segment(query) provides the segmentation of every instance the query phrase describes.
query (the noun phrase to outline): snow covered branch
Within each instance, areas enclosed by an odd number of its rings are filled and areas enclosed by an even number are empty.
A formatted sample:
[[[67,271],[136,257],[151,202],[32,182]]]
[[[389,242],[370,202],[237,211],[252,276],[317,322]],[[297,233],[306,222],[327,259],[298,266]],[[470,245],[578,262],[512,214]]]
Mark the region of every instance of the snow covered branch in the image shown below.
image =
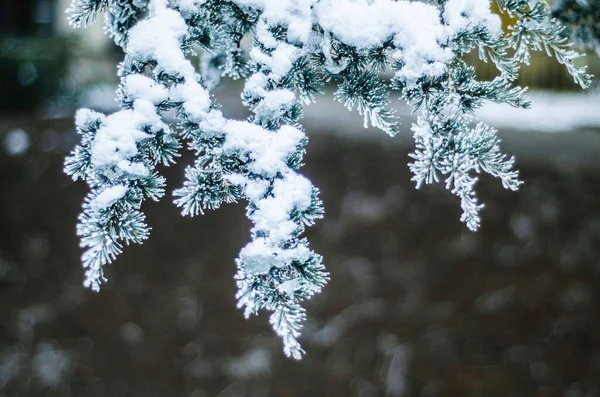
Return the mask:
[[[251,240],[239,253],[236,276],[238,305],[249,316],[264,308],[272,312],[269,323],[283,340],[285,354],[298,359],[304,353],[297,339],[306,315],[300,303],[320,291],[328,279],[319,254],[312,251],[302,233],[324,214],[316,186],[299,173],[307,138],[299,123],[303,109],[327,86],[337,87],[333,98],[364,116],[365,124],[374,126],[393,136],[400,132],[400,122],[390,104],[389,95],[396,93],[422,114],[412,129],[417,144],[410,167],[417,186],[443,180],[447,188],[461,200],[462,220],[472,230],[478,229],[480,205],[473,188],[481,171],[500,179],[504,187],[515,191],[520,183],[511,159],[501,153],[494,129],[481,123],[473,125],[475,110],[488,101],[526,108],[530,105],[523,88],[513,86],[521,64],[529,62],[529,52],[543,50],[564,64],[576,83],[586,88],[592,80],[582,67],[573,62],[580,56],[570,48],[562,24],[553,18],[546,1],[498,0],[500,9],[513,17],[515,24],[504,31],[488,0],[440,0],[430,3],[382,0],[73,0],[69,19],[74,26],[84,26],[104,11],[107,32],[126,53],[119,70],[121,81],[117,96],[122,109],[108,116],[84,109],[77,113],[76,124],[82,140],[65,162],[65,171],[75,179],[84,179],[90,187],[78,225],[86,272],[85,285],[97,290],[105,280],[103,267],[113,261],[126,244],[143,242],[151,231],[140,208],[145,199],[159,200],[164,194],[165,180],[158,174],[157,165],[174,163],[184,142],[197,156],[194,164],[186,169],[186,183],[173,193],[183,215],[197,215],[226,203],[247,200],[247,214],[252,223]],[[242,101],[253,113],[247,121],[225,119],[208,91],[223,77],[246,78]],[[464,55],[477,49],[481,60],[494,62],[500,75],[491,81],[478,81],[473,67],[464,62]],[[589,38],[593,24],[569,35],[579,41]],[[163,113],[174,110],[176,123],[167,122]],[[254,39],[248,52],[241,43],[246,36]],[[394,72],[390,82],[381,76],[385,69]],[[198,70],[191,59],[202,52]],[[575,1],[585,11],[585,0]]]

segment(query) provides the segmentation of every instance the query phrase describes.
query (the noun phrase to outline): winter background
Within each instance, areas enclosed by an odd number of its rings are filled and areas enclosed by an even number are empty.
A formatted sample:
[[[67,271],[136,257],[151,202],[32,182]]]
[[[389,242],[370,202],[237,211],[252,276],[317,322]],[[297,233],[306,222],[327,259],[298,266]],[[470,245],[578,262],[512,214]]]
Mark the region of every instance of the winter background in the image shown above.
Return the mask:
[[[300,361],[286,359],[263,314],[247,321],[236,308],[233,259],[249,237],[243,206],[231,205],[194,219],[184,218],[169,200],[144,204],[153,233],[145,245],[129,247],[114,266],[108,268],[109,281],[100,294],[84,289],[75,226],[85,188],[62,173],[63,158],[77,142],[72,114],[79,105],[106,112],[115,111],[116,65],[123,55],[103,36],[100,25],[77,33],[67,26],[63,13],[68,1],[32,0],[4,0],[0,5],[0,396],[415,396],[600,396],[600,92],[597,85],[582,93],[558,64],[542,56],[535,58],[518,81],[532,88],[533,109],[519,111],[504,105],[485,106],[480,112],[481,119],[500,130],[503,151],[515,156],[525,184],[516,193],[503,190],[498,182],[484,177],[478,190],[485,206],[481,231],[471,233],[458,220],[461,206],[441,185],[415,190],[406,164],[414,143],[409,128],[413,116],[402,102],[395,103],[405,130],[392,139],[376,129],[364,129],[361,116],[349,113],[327,95],[305,109],[303,124],[309,137],[304,172],[321,190],[327,216],[307,233],[315,250],[323,254],[332,279],[322,293],[306,303],[309,315],[301,341],[309,353]],[[244,118],[247,114],[239,98],[241,83],[229,82],[214,93],[229,117]],[[163,171],[171,188],[179,186],[190,157]],[[600,60],[588,56],[591,73],[600,75]],[[478,73],[485,75],[488,65],[478,64]]]

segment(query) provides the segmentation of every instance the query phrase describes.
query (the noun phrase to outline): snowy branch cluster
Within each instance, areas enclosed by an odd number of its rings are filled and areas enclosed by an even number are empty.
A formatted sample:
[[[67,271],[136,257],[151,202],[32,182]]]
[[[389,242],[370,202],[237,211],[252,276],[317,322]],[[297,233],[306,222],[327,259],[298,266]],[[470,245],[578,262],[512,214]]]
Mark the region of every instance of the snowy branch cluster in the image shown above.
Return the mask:
[[[185,185],[173,193],[183,215],[197,215],[226,203],[247,200],[247,214],[252,223],[251,240],[240,252],[237,262],[238,305],[248,316],[264,308],[272,312],[270,323],[283,340],[285,354],[299,359],[303,352],[297,340],[306,314],[300,303],[322,289],[328,278],[319,255],[312,251],[302,233],[324,214],[317,190],[299,171],[307,139],[299,123],[303,110],[326,85],[336,87],[334,98],[364,116],[364,122],[393,135],[399,132],[400,124],[388,99],[393,90],[421,113],[413,129],[416,145],[410,166],[417,186],[441,181],[461,200],[463,222],[474,231],[479,225],[480,205],[473,190],[479,173],[485,172],[499,178],[505,188],[516,190],[520,183],[512,161],[500,152],[495,130],[481,123],[473,125],[473,112],[486,101],[529,107],[522,88],[512,86],[521,63],[528,63],[530,52],[543,49],[564,65],[577,83],[586,88],[591,82],[584,68],[572,63],[579,55],[570,49],[561,24],[553,18],[546,1],[498,0],[499,9],[510,16],[515,24],[504,31],[488,0],[440,0],[430,3],[384,0],[74,0],[69,12],[73,26],[84,26],[104,11],[107,33],[125,50],[125,58],[119,68],[121,83],[117,94],[122,110],[107,116],[83,108],[75,116],[81,143],[66,160],[65,170],[76,179],[84,179],[90,187],[78,225],[86,271],[85,285],[97,291],[104,280],[103,267],[114,260],[126,244],[143,242],[150,232],[140,208],[145,199],[157,200],[164,195],[165,179],[158,174],[157,165],[174,163],[184,143],[197,155],[194,165],[187,168]],[[253,112],[247,121],[225,119],[209,92],[222,77],[246,79],[241,101]],[[491,81],[477,81],[473,68],[462,57],[476,48],[482,60],[494,62],[500,74]],[[249,51],[241,44],[245,36],[253,38]],[[176,115],[176,123],[166,122],[166,111]],[[392,70],[391,82],[384,79],[380,71]]]

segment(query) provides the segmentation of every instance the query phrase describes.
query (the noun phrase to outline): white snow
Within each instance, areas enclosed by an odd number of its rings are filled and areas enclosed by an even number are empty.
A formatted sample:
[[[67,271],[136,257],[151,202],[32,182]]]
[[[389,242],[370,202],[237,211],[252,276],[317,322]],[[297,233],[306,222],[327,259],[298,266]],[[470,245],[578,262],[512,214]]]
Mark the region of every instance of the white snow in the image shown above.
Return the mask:
[[[289,265],[293,260],[304,261],[308,259],[310,252],[306,246],[300,245],[291,249],[281,249],[280,245],[292,238],[293,234],[300,226],[290,219],[290,213],[295,208],[301,211],[306,209],[311,200],[312,185],[308,179],[289,170],[282,179],[276,179],[273,186],[273,196],[263,197],[266,186],[262,180],[255,181],[251,180],[246,181],[246,193],[256,205],[257,209],[250,217],[254,224],[253,233],[260,232],[267,233],[266,237],[256,238],[245,246],[240,253],[240,258],[245,265],[244,271],[251,275],[267,274],[272,267],[280,267]]]
[[[207,0],[174,0],[173,3],[174,6],[179,8],[179,9],[183,15],[188,15],[198,11],[198,10]]]
[[[90,204],[91,207],[97,210],[104,209],[108,207],[116,202],[123,197],[124,197],[128,189],[127,186],[121,185],[116,185],[104,189],[101,193],[96,196]]]
[[[139,129],[148,123],[148,115],[151,120],[158,116],[154,112],[154,117],[148,113],[150,109],[145,105],[149,104],[153,112],[155,107],[149,102],[142,100],[137,100],[134,104],[134,108],[130,110],[123,110],[106,117],[96,134],[92,147],[92,163],[96,166],[108,166],[113,165],[119,167],[124,172],[129,172],[131,164],[129,159],[138,154],[137,142],[141,140],[149,137],[149,135]]]
[[[337,39],[360,50],[366,50],[381,46],[386,40],[393,39],[395,45],[399,47],[394,56],[405,64],[398,77],[409,79],[414,79],[426,74],[434,76],[441,74],[444,70],[444,64],[450,60],[452,56],[451,50],[440,47],[448,40],[448,34],[446,29],[439,20],[439,13],[438,8],[432,5],[416,2],[384,0],[324,0],[315,6],[319,24],[328,32],[332,33]]]
[[[225,125],[226,139],[223,150],[241,155],[242,160],[251,160],[247,169],[257,177],[231,176],[230,180],[242,187],[254,210],[249,216],[254,225],[252,229],[253,239],[241,250],[239,258],[238,307],[243,307],[246,317],[257,311],[263,292],[258,291],[243,293],[246,282],[254,276],[267,274],[273,268],[289,267],[295,261],[302,263],[307,261],[313,252],[302,242],[291,248],[284,248],[303,231],[302,221],[290,219],[294,210],[303,211],[310,205],[312,196],[312,183],[288,167],[286,161],[297,149],[305,135],[303,131],[288,125],[283,125],[276,131],[270,131],[259,126],[229,121]],[[250,52],[250,59],[260,67],[260,72],[256,73],[247,80],[243,95],[260,100],[253,108],[254,119],[260,122],[278,121],[296,102],[295,92],[287,89],[273,89],[290,70],[296,61],[310,52],[316,42],[312,29],[315,19],[314,10],[315,0],[236,0],[239,5],[257,8],[263,11],[255,29],[255,40],[263,46],[254,45]],[[298,331],[280,323],[274,313],[269,321],[276,333],[283,337],[285,353],[299,359],[301,350],[297,341]],[[283,282],[276,286],[276,290],[293,298],[294,291],[301,287],[305,293],[315,286],[301,285],[300,281],[294,279]],[[275,25],[282,25],[288,28],[287,39],[295,45],[276,40],[268,28]]]
[[[218,131],[223,128],[225,121],[220,111],[210,109],[211,102],[209,93],[198,83],[194,66],[186,57],[181,48],[181,40],[187,32],[187,25],[180,13],[167,7],[167,0],[152,0],[149,18],[142,21],[130,30],[128,45],[126,51],[128,57],[137,60],[154,60],[157,64],[155,73],[161,71],[171,75],[183,77],[184,81],[179,84],[174,84],[170,89],[170,100],[183,101],[183,109],[190,120],[199,124],[203,131],[210,132]],[[143,90],[151,94],[151,99],[162,99],[165,95],[165,89],[161,87],[156,87],[146,80],[142,85],[141,81],[131,85],[136,90]],[[186,1],[177,3],[186,9],[196,7],[201,1]]]
[[[311,7],[318,2],[315,0],[279,0],[275,1],[269,0],[234,0],[239,6],[252,8],[262,10],[262,18],[270,25],[283,25],[288,27],[288,39],[293,42],[295,41],[303,44],[307,44],[309,40],[312,27]],[[260,31],[259,35],[264,36]]]
[[[490,10],[490,0],[448,0],[445,5],[444,17],[449,27],[451,34],[455,34],[461,31],[471,29],[480,26],[487,27],[492,34],[497,38],[501,33],[501,21],[499,16]]]
[[[291,91],[287,89],[279,89],[272,91],[268,91],[264,93],[264,98],[254,110],[254,112],[270,119],[281,117],[285,112],[288,109],[292,106],[295,101],[295,94]]]
[[[299,279],[291,279],[283,282],[277,286],[278,292],[286,294],[292,296],[296,290],[301,289],[302,285]]]
[[[150,17],[139,22],[135,27],[130,30],[126,52],[129,56],[141,61],[156,61],[158,70],[176,76],[182,76],[187,79],[193,79],[195,71],[192,65],[185,57],[180,48],[181,40],[187,32],[187,26],[184,19],[177,11],[167,8],[167,0],[155,0],[150,3]]]
[[[293,232],[297,229],[297,224],[290,219],[289,213],[292,209],[292,202],[287,200],[283,200],[279,197],[268,197],[257,202],[257,209],[251,218],[254,224],[254,229],[269,232],[268,239],[274,243],[284,242],[290,238]]]
[[[274,183],[274,194],[283,200],[288,201],[290,206],[294,207],[301,211],[305,210],[311,204],[312,183],[305,177],[297,173],[288,172],[283,179],[277,179]]]
[[[291,68],[294,60],[299,57],[299,52],[296,47],[283,43],[278,43],[273,51],[269,56],[255,47],[250,50],[250,56],[253,61],[264,65],[270,69],[273,77],[278,79],[284,76]]]
[[[265,231],[269,233],[268,239],[276,245],[291,238],[293,233],[299,226],[290,219],[290,214],[295,208],[299,211],[303,211],[311,204],[312,184],[308,179],[297,173],[289,172],[281,179],[276,179],[273,185],[273,196],[260,199],[256,203],[257,209],[251,217],[255,225],[254,230]],[[247,184],[252,185],[253,181]]]
[[[288,41],[306,45],[313,43],[312,23],[318,23],[325,31],[325,41],[328,41],[328,34],[332,34],[336,39],[361,51],[379,47],[388,40],[392,39],[397,49],[393,57],[406,65],[398,73],[398,77],[411,81],[424,75],[437,76],[445,71],[445,64],[453,57],[450,48],[445,48],[451,38],[460,31],[477,26],[486,27],[493,36],[500,34],[500,18],[490,10],[490,0],[449,0],[446,5],[445,24],[440,21],[439,8],[434,5],[420,2],[385,0],[281,0],[277,1],[259,0],[235,0],[238,5],[262,10],[261,19],[257,25],[256,33],[261,42],[275,51],[268,55],[255,48],[250,51],[251,59],[268,67],[275,77],[281,77],[289,70],[293,61],[298,58],[298,48],[275,40],[267,28],[273,25],[282,25],[288,27]],[[327,59],[329,48],[326,42],[321,44]]]
[[[184,102],[183,109],[192,121],[199,122],[205,118],[210,106],[210,95],[203,89],[201,85],[193,81],[194,82],[189,82],[172,87],[171,91],[172,95],[171,98],[176,101],[180,100],[180,101]]]
[[[327,31],[334,34],[340,41],[360,49],[368,49],[380,46],[387,40],[393,38],[400,30],[411,32],[410,37],[414,38],[422,34],[425,40],[433,40],[435,45],[436,35],[443,33],[442,25],[438,22],[438,12],[436,7],[420,3],[413,3],[405,1],[379,0],[372,1],[362,0],[323,0],[315,6],[319,24]]]
[[[117,163],[119,169],[126,173],[127,173],[134,177],[138,176],[141,177],[147,176],[149,173],[149,171],[145,164],[141,162],[135,162],[127,160],[122,160]]]
[[[310,251],[305,245],[301,244],[294,248],[288,249],[284,249],[274,246],[265,238],[256,238],[243,247],[240,253],[240,259],[246,264],[244,271],[250,275],[258,275],[268,273],[272,267],[282,267],[290,265],[293,260],[302,261],[308,260],[310,256]]]
[[[150,78],[146,76],[138,74],[132,74],[125,77],[123,83],[125,90],[131,99],[144,99],[149,101],[156,105],[168,99],[168,90],[155,82]]]
[[[240,152],[240,158],[254,160],[248,167],[253,172],[268,177],[273,177],[279,172],[284,171],[287,167],[285,161],[289,154],[293,152],[305,135],[302,131],[290,126],[282,126],[278,132],[269,131],[257,125],[239,121],[228,121],[224,129],[227,135],[227,139],[223,147],[224,152]]]
[[[241,251],[239,256],[245,265],[244,270],[248,275],[259,275],[268,273],[272,267],[279,267],[282,263],[281,259],[276,256],[273,248],[267,239],[263,238],[257,238],[248,243]]]
[[[290,238],[299,226],[290,219],[290,213],[295,207],[302,211],[310,204],[312,187],[308,180],[288,168],[286,161],[305,137],[304,132],[291,126],[283,126],[276,131],[269,131],[258,125],[243,121],[226,120],[219,111],[213,110],[208,92],[197,82],[194,68],[181,51],[180,42],[185,32],[185,22],[177,12],[166,8],[164,0],[155,0],[152,4],[149,19],[143,21],[131,30],[127,49],[128,57],[137,60],[156,60],[158,70],[183,77],[183,82],[173,85],[168,92],[170,99],[182,102],[182,108],[188,119],[197,124],[205,134],[220,132],[225,134],[226,140],[221,150],[225,153],[234,153],[244,161],[249,161],[248,170],[262,178],[250,178],[235,174],[226,176],[227,180],[242,187],[247,197],[258,208],[253,214],[254,230],[264,232],[268,237],[254,239],[241,250],[240,258],[245,265],[244,271],[251,275],[266,274],[271,268],[289,265],[292,260],[307,260],[311,251],[303,244],[291,249],[283,249],[278,246]],[[160,123],[154,106],[168,96],[166,89],[153,83],[151,79],[134,75],[124,79],[124,88],[127,94],[136,99],[133,110],[120,112],[104,120],[94,142],[93,159],[95,165],[111,164],[130,174],[138,164],[124,164],[137,153],[136,143],[147,136],[139,130],[143,123]],[[298,48],[275,40],[266,28],[266,21],[285,21],[293,25],[290,34],[297,41],[308,40],[312,25],[310,17],[306,23],[305,17],[310,15],[310,2],[287,1],[283,2],[244,2],[246,6],[267,7],[257,30],[263,43],[273,45],[273,50],[269,55],[255,48],[250,54],[253,60],[261,63],[270,70],[269,78],[277,80],[287,73],[295,60],[304,53]],[[264,98],[255,109],[257,117],[271,118],[281,116],[295,102],[295,94],[288,89],[266,90],[267,77],[258,73],[250,79],[246,88],[256,96]],[[97,206],[105,205],[122,193],[115,189],[101,193]],[[197,6],[197,2],[179,0],[177,4],[183,12]],[[265,193],[274,179],[272,197],[265,197]],[[138,103],[143,97],[152,109]]]
[[[85,130],[87,130],[89,123],[95,123],[104,121],[106,117],[102,114],[89,109],[82,108],[77,111],[75,115],[75,123],[78,128]]]

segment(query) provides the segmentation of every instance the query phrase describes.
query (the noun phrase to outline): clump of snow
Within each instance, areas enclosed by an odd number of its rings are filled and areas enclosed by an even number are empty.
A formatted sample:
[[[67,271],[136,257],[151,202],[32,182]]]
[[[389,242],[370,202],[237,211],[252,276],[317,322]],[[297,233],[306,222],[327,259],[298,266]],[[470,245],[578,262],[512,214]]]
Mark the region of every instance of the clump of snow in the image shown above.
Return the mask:
[[[210,106],[210,97],[207,91],[199,84],[194,81],[185,83],[171,88],[172,99],[176,101],[182,101],[184,110],[188,116],[192,121],[199,122],[205,118]]]
[[[156,105],[168,99],[168,90],[155,82],[150,78],[146,76],[138,74],[132,74],[125,77],[123,83],[124,89],[129,97],[134,100],[137,99],[144,99],[149,101]]]
[[[257,0],[235,0],[242,7],[251,7],[262,11],[261,20],[257,25],[257,35],[264,46],[274,49],[273,53],[267,54],[256,48],[251,49],[250,55],[253,60],[268,67],[275,77],[281,77],[289,70],[294,59],[298,57],[298,47],[288,45],[277,41],[268,30],[268,26],[279,25],[288,27],[288,40],[306,45],[311,42],[312,23],[318,23],[325,31],[325,42],[322,46],[326,59],[330,58],[328,52],[330,48],[327,44],[329,33],[345,44],[363,51],[382,46],[385,42],[391,39],[396,47],[394,59],[405,65],[397,73],[397,77],[412,81],[424,75],[437,76],[443,73],[446,68],[445,64],[451,60],[453,55],[448,45],[451,38],[459,32],[477,26],[486,27],[495,37],[501,33],[501,23],[499,17],[490,11],[490,0],[450,0],[445,4],[444,23],[442,23],[437,6],[420,2],[385,0],[281,0],[277,1]]]
[[[378,0],[374,1],[362,0],[324,0],[315,5],[319,23],[326,31],[331,33],[342,42],[360,49],[369,49],[381,46],[387,40],[396,36],[401,36],[399,30],[409,33],[409,38],[400,40],[415,40],[420,36],[422,41],[433,41],[434,46],[438,47],[436,42],[437,36],[441,37],[443,29],[439,21],[437,7],[420,3],[413,3],[406,1]]]
[[[289,203],[290,206],[302,211],[306,209],[311,204],[312,183],[305,177],[297,173],[290,173],[285,174],[284,178],[276,180],[274,183],[274,194],[282,200]]]
[[[285,43],[278,43],[270,55],[263,52],[256,48],[251,49],[250,54],[251,59],[256,62],[264,65],[271,70],[272,78],[281,78],[292,68],[293,60],[297,58],[299,52],[296,47]]]
[[[150,17],[140,22],[130,30],[126,52],[128,56],[140,61],[157,61],[157,72],[164,72],[170,75],[183,77],[187,79],[194,79],[195,69],[185,57],[180,47],[182,38],[187,34],[187,25],[179,12],[168,8],[166,0],[156,0],[151,2]]]
[[[327,32],[331,33],[339,40],[360,50],[366,50],[382,46],[387,40],[392,39],[397,49],[393,57],[405,65],[397,74],[397,77],[411,80],[425,75],[436,76],[444,72],[446,63],[452,58],[452,50],[444,47],[449,38],[447,27],[440,22],[438,7],[432,5],[416,2],[384,0],[324,0],[315,6],[319,23]]]
[[[231,184],[239,186],[243,188],[246,197],[252,202],[256,202],[260,200],[265,194],[270,185],[269,180],[258,179],[250,180],[246,177],[242,175],[238,174],[230,174],[225,176],[225,177]]]
[[[254,110],[258,114],[269,119],[273,119],[281,117],[292,105],[295,101],[295,94],[291,91],[287,89],[277,89],[279,90],[269,91],[264,93],[264,98]]]
[[[15,129],[10,131],[6,134],[4,138],[4,142],[5,150],[9,155],[16,156],[23,154],[27,151],[30,146],[30,139],[28,134],[24,130],[20,129]]]
[[[287,294],[291,299],[290,304],[298,305],[294,291],[301,285],[289,280],[275,283],[264,290],[253,290],[254,277],[268,274],[274,268],[282,268],[293,272],[292,263],[306,263],[313,254],[303,240],[297,240],[304,227],[302,219],[296,217],[311,204],[313,188],[311,183],[288,166],[287,162],[290,157],[296,154],[305,137],[303,131],[288,125],[283,125],[273,131],[259,126],[249,126],[245,123],[228,122],[225,128],[226,140],[222,150],[233,154],[248,162],[249,177],[235,176],[228,179],[243,187],[252,209],[248,214],[254,225],[252,229],[253,240],[241,250],[238,262],[238,307],[244,308],[246,317],[264,307],[275,311],[269,320],[275,332],[283,338],[285,355],[301,358],[302,350],[297,340],[302,315],[294,319],[287,318],[281,306],[269,307],[260,302],[269,301],[269,294]],[[253,120],[258,124],[267,126],[280,124],[285,115],[297,101],[294,91],[277,87],[287,86],[283,79],[301,57],[308,56],[320,39],[312,27],[316,20],[315,8],[318,2],[314,0],[236,0],[237,4],[243,7],[252,7],[262,11],[255,30],[255,45],[250,51],[250,58],[258,67],[258,71],[247,80],[243,94],[254,113]],[[270,30],[274,26],[287,27],[287,41],[274,37]],[[302,294],[312,294],[317,287],[302,283]]]
[[[179,9],[183,15],[187,15],[192,14],[198,10],[200,6],[207,2],[205,0],[173,0],[173,5]]]
[[[223,147],[223,152],[239,152],[242,160],[250,159],[254,161],[248,166],[251,171],[261,175],[273,177],[279,172],[283,171],[287,168],[286,159],[296,148],[305,135],[302,131],[290,126],[282,126],[278,132],[273,132],[265,129],[260,126],[245,122],[235,121],[229,121],[225,126],[225,131],[227,135],[227,139]]]
[[[266,274],[274,267],[282,267],[290,265],[292,260],[305,261],[309,259],[310,255],[310,250],[305,245],[301,244],[294,248],[288,249],[283,249],[273,245],[269,239],[265,238],[256,238],[247,244],[240,252],[240,259],[244,262],[245,266],[244,271],[250,275],[255,275]],[[243,304],[240,300],[240,306]]]
[[[497,38],[501,33],[501,21],[499,16],[490,10],[490,0],[449,0],[445,3],[444,18],[449,27],[450,34],[454,34],[480,26],[487,27],[490,32]]]
[[[143,112],[138,112],[135,108],[131,110],[125,110],[112,114],[105,119],[102,125],[98,130],[92,148],[92,161],[95,166],[114,166],[126,168],[132,163],[128,160],[138,154],[137,142],[141,140],[149,137],[147,133],[143,132],[140,128],[147,123]],[[121,170],[127,173],[127,168]]]
[[[86,108],[82,108],[77,111],[75,115],[75,124],[79,130],[88,132],[92,126],[96,126],[101,123],[107,118],[102,114]]]
[[[394,57],[405,64],[399,77],[413,79],[426,75],[437,76],[445,70],[444,64],[452,58],[452,51],[446,47],[450,38],[458,32],[467,29],[470,25],[487,27],[491,33],[496,35],[500,33],[500,18],[490,11],[490,0],[449,0],[445,5],[445,24],[442,23],[437,6],[420,2],[385,0],[280,0],[276,1],[260,0],[235,0],[238,6],[262,10],[261,19],[257,25],[257,36],[265,46],[276,50],[268,55],[255,48],[250,53],[252,59],[269,67],[274,75],[281,76],[290,69],[289,60],[293,60],[295,56],[291,52],[298,51],[296,47],[280,43],[268,32],[268,26],[280,25],[288,27],[287,35],[288,41],[308,45],[311,41],[312,24],[316,22],[325,30],[325,36],[331,34],[338,40],[361,51],[379,47],[391,38],[398,49]],[[323,50],[327,53],[327,46],[323,45]]]
[[[239,256],[241,261],[244,263],[244,271],[250,275],[257,275],[266,274],[270,271],[272,267],[279,267],[282,263],[280,259],[273,255],[271,246],[266,238],[258,238],[248,243],[241,251]]]
[[[290,219],[289,213],[292,209],[292,203],[279,197],[275,196],[266,198],[261,200],[257,203],[258,207],[252,216],[252,221],[254,222],[256,230],[267,231],[269,234],[269,240],[276,242],[285,241],[290,238],[292,234],[297,228],[296,223]]]
[[[262,11],[262,18],[270,25],[282,25],[288,27],[287,37],[289,41],[304,44],[309,42],[312,25],[312,15],[311,17],[312,7],[318,2],[315,0],[280,0],[276,1],[268,0],[233,0],[241,7],[258,9]],[[260,32],[259,35],[264,36]]]
[[[92,208],[97,210],[104,209],[108,207],[116,202],[123,197],[124,197],[128,189],[125,185],[116,185],[107,188],[103,190],[100,194],[98,194],[90,204]]]
[[[294,292],[302,288],[302,285],[299,279],[291,279],[283,282],[277,286],[278,291],[283,294],[287,294],[288,295],[293,296]]]
[[[197,80],[195,68],[185,55],[181,48],[181,40],[187,33],[187,25],[181,14],[175,10],[168,8],[166,0],[155,0],[151,3],[150,16],[136,25],[130,30],[128,45],[126,51],[129,60],[142,61],[154,61],[157,65],[154,73],[164,72],[169,75],[182,77],[184,82],[171,86],[169,96],[170,100],[183,102],[183,109],[188,119],[198,124],[206,132],[222,130],[225,122],[221,112],[210,108],[211,102],[209,93]],[[145,80],[143,89],[151,89],[158,99],[162,99],[166,94],[163,87],[157,88]],[[186,9],[202,4],[202,1],[185,0],[177,3]]]

